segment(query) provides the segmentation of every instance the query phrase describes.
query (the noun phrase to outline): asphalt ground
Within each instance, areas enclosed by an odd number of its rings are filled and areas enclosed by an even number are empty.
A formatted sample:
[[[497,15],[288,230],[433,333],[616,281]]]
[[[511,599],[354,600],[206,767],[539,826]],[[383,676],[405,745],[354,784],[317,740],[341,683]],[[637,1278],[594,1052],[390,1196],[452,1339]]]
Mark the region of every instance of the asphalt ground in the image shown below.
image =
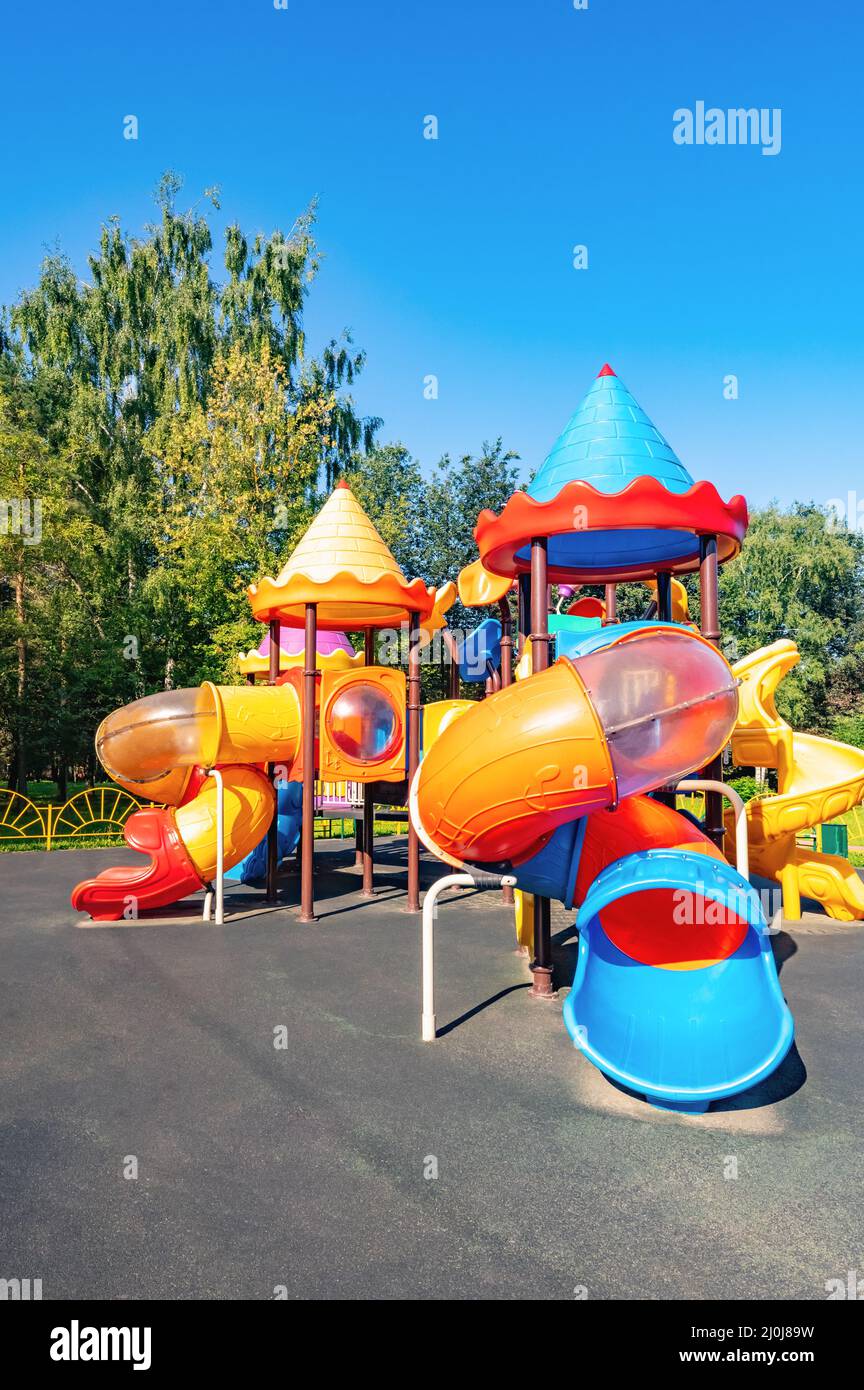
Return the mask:
[[[230,891],[223,928],[169,914],[157,923],[83,927],[68,903],[74,882],[130,854],[125,850],[0,854],[3,1039],[0,1051],[0,1276],[43,1279],[43,1298],[270,1299],[277,1290],[290,1298],[437,1299],[597,1299],[826,1299],[825,1282],[862,1268],[861,1102],[864,929],[812,916],[775,937],[782,984],[796,1020],[796,1047],[769,1082],[696,1118],[658,1110],[609,1084],[570,1044],[557,1006],[530,999],[526,961],[515,952],[511,916],[497,893],[464,893],[443,902],[435,929],[439,1041],[420,1042],[419,918],[405,912],[405,842],[377,844],[382,863],[375,900],[362,899],[351,849],[320,843],[319,921],[304,927],[296,917],[297,879],[283,879],[281,907],[267,912],[255,890]],[[571,913],[553,917],[559,982],[569,984],[576,955]]]

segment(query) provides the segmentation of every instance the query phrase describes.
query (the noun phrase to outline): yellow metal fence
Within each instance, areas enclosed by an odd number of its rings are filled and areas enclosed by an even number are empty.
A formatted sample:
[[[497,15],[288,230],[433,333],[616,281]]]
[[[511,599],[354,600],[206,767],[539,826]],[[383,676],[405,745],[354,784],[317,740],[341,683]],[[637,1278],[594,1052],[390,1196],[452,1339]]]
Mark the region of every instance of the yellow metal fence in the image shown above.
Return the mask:
[[[77,792],[61,805],[41,804],[14,790],[0,787],[0,844],[10,849],[16,841],[44,841],[46,850],[54,849],[58,841],[74,840],[83,845],[93,840],[107,838],[121,839],[126,820],[143,804],[112,783]],[[344,823],[349,822],[353,829],[352,804],[360,801],[355,784],[316,784],[316,836],[332,836],[334,824],[340,824],[340,835],[344,833]],[[345,801],[344,815],[337,806],[329,805],[325,811],[322,803],[336,800]]]
[[[118,787],[108,784],[77,792],[60,806],[39,804],[17,791],[0,788],[0,841],[31,840],[44,840],[48,850],[59,840],[74,839],[84,842],[97,838],[121,835],[126,821],[141,805],[136,799]]]

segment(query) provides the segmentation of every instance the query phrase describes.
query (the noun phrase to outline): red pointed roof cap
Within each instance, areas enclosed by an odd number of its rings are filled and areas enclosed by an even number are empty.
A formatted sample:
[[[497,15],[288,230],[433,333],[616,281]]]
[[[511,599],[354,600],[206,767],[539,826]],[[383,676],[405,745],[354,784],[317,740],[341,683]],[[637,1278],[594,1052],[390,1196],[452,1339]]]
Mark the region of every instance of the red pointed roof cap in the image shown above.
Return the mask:
[[[336,484],[336,488],[349,489],[349,483],[344,479],[340,479]]]
[[[616,376],[616,374],[609,364],[605,363],[597,374],[599,378],[607,376]]]

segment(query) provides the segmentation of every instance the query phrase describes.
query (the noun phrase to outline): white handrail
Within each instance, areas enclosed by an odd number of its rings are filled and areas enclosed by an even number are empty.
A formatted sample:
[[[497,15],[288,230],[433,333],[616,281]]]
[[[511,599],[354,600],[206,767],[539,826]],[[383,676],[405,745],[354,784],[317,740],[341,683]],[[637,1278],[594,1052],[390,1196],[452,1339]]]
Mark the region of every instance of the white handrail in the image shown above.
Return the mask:
[[[209,770],[208,775],[213,777],[217,785],[217,798],[216,809],[217,831],[215,891],[215,925],[224,925],[224,784],[221,771],[215,768]],[[205,895],[203,914],[203,921],[209,921],[213,891],[209,888]]]
[[[436,881],[425,895],[422,912],[422,994],[421,1037],[424,1042],[436,1041],[437,1028],[434,997],[434,923],[438,896],[447,888],[458,886],[482,887],[482,871],[478,871],[479,884],[471,874],[463,872],[449,874]],[[693,779],[687,778],[677,784],[676,791],[702,791],[717,792],[730,802],[734,810],[736,835],[736,866],[742,877],[749,881],[749,854],[745,803],[737,792],[727,784],[713,779]],[[503,875],[495,886],[515,886],[516,878],[512,875]],[[421,839],[425,840],[423,832],[418,829]],[[415,790],[412,786],[412,798]]]
[[[736,838],[736,866],[741,876],[749,881],[749,851],[745,803],[737,792],[727,784],[713,779],[688,779],[677,783],[676,791],[710,791],[719,793],[731,802],[734,811]]]
[[[434,922],[438,897],[444,889],[457,886],[483,887],[468,873],[453,873],[445,876],[435,882],[425,895],[422,911],[422,994],[421,1039],[425,1042],[435,1041],[437,1032],[434,996]],[[516,880],[513,875],[503,875],[496,883],[496,887],[515,886]],[[478,870],[478,878],[482,879],[482,873]]]

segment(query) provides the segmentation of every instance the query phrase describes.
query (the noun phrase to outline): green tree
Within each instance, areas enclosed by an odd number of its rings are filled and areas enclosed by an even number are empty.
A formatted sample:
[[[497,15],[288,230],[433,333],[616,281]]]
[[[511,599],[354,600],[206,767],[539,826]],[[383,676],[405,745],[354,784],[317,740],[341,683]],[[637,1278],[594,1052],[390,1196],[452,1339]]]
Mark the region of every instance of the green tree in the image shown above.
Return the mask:
[[[429,572],[436,575],[439,583],[449,579],[456,580],[461,569],[477,558],[477,549],[474,532],[480,511],[486,508],[499,512],[518,485],[518,454],[505,449],[500,437],[494,443],[484,442],[479,455],[462,455],[457,462],[445,455],[438,464],[427,487],[422,532],[422,561]],[[449,618],[452,627],[469,630],[490,614],[486,610],[465,609],[458,600]]]
[[[52,449],[39,428],[39,405],[27,383],[6,373],[0,381],[0,576],[6,601],[0,608],[0,632],[3,636],[0,681],[2,692],[2,742],[6,751],[9,780],[21,790],[26,791],[28,766],[34,758],[50,757],[62,719],[64,698],[56,677],[63,664],[63,636],[69,598],[76,603],[75,586],[81,587],[78,576],[99,543],[98,532],[74,502],[72,470],[67,456]]]
[[[420,568],[430,559],[424,538],[424,530],[428,511],[426,485],[419,463],[402,444],[396,443],[376,447],[366,454],[355,452],[344,475],[362,506],[375,524],[408,579],[419,577],[430,583],[434,580]]]
[[[153,542],[156,558],[145,582],[145,596],[152,605],[155,632],[175,683],[193,683],[205,677],[223,678],[236,674],[235,655],[260,641],[261,629],[251,618],[246,592],[249,584],[280,569],[280,557],[290,551],[307,525],[315,505],[322,444],[327,445],[334,398],[307,398],[291,406],[286,370],[265,342],[247,353],[235,345],[215,362],[209,400],[185,416],[176,416],[150,436],[159,452],[153,473],[160,493],[155,507],[160,529]]]
[[[0,316],[0,380],[11,403],[27,399],[27,420],[4,407],[4,488],[10,497],[40,498],[48,531],[37,558],[22,551],[7,534],[0,556],[0,622],[9,638],[0,667],[0,743],[22,781],[28,763],[41,769],[47,759],[61,771],[71,761],[93,771],[92,729],[106,711],[156,687],[229,670],[241,637],[259,636],[246,614],[244,586],[264,570],[274,571],[319,501],[319,487],[373,440],[377,421],[358,417],[348,392],[365,360],[346,337],[329,341],[318,358],[306,352],[302,311],[319,262],[313,236],[314,206],[302,213],[290,231],[247,239],[236,224],[225,233],[224,274],[216,269],[208,213],[219,197],[209,189],[202,207],[178,211],[179,178],[167,174],[156,191],[158,219],[137,238],[109,219],[82,280],[60,254],[45,259],[37,284]],[[42,611],[52,615],[42,641],[37,621]]]
[[[801,653],[801,662],[783,682],[778,691],[778,708],[795,728],[829,731],[836,716],[860,713],[864,657],[864,536],[830,521],[822,509],[811,503],[795,503],[785,511],[774,505],[754,511],[740,556],[721,570],[720,612],[725,648],[731,660],[784,637],[795,641]]]

